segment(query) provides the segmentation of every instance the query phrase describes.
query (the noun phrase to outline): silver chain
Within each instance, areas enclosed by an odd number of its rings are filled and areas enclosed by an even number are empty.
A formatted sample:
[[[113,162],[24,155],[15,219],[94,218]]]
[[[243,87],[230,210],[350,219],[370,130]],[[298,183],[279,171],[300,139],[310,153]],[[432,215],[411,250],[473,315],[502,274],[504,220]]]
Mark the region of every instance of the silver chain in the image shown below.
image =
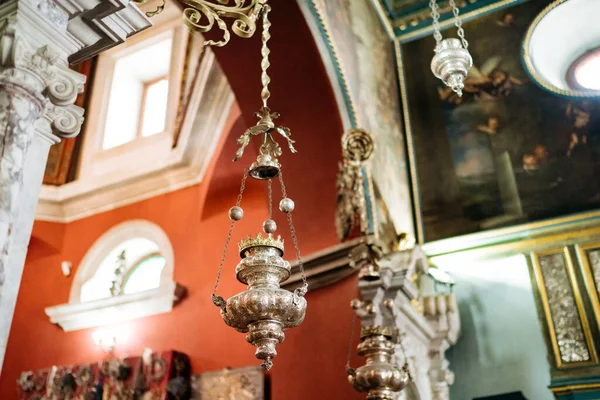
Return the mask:
[[[224,299],[216,294],[220,281],[222,270],[226,257],[229,245],[230,244],[234,227],[236,221],[232,220],[230,226],[224,249],[221,260],[219,266],[217,276],[212,295],[213,302],[216,306],[221,307],[224,305]],[[242,200],[242,196],[245,189],[245,186],[248,175],[248,168],[244,169],[244,173],[241,184],[240,191],[237,198],[236,205],[238,208],[240,205]]]
[[[308,289],[308,285],[301,256],[295,229],[293,224],[292,213],[290,212],[286,214],[292,238],[296,253],[297,258],[303,284],[302,287],[295,289],[294,293],[301,297],[307,293]],[[287,194],[284,183],[282,173],[280,170],[279,175],[279,179],[281,187],[282,193],[283,198],[287,198]]]
[[[347,354],[346,371],[349,375],[353,370],[354,369],[350,367],[351,357],[353,353],[353,344],[355,327],[357,318],[359,318],[354,314],[353,310],[351,327]]]
[[[272,198],[272,181],[270,178],[268,181],[268,199],[269,215],[269,219],[272,220],[273,218]]]
[[[456,4],[454,0],[449,0],[449,3],[452,8],[452,13],[453,11],[455,25],[457,28],[457,32],[462,44],[464,49],[468,49],[468,43],[466,39],[465,40],[465,35],[464,31],[462,27],[462,22],[459,16],[459,9]]]
[[[442,39],[441,28],[440,29],[439,19],[440,17],[438,5],[436,0],[430,0],[429,4],[431,11],[430,15],[431,15],[433,22],[433,27],[434,31],[433,35],[436,42],[438,46]]]
[[[399,331],[398,338],[398,343],[400,346],[404,359],[404,365],[403,367],[407,373],[408,377],[410,381],[413,381],[410,371],[407,354],[403,343],[403,339],[405,336],[405,332],[400,333]]]
[[[439,45],[442,40],[441,28],[439,21],[440,18],[439,7],[436,0],[429,0],[429,6],[431,10],[430,14],[432,18],[433,22],[433,36],[436,41],[436,45]],[[461,41],[463,48],[466,49],[468,48],[468,43],[465,37],[464,31],[462,27],[462,22],[459,16],[459,9],[456,4],[455,0],[448,0],[451,7],[454,18],[454,23],[457,29],[457,33]]]
[[[263,21],[262,44],[261,53],[262,57],[261,66],[261,78],[262,88],[261,95],[263,107],[267,108],[267,103],[270,96],[270,92],[268,86],[270,82],[270,78],[267,72],[270,65],[269,58],[270,51],[268,47],[267,43],[271,37],[269,30],[271,25],[271,23],[268,18],[268,15],[271,10],[270,6],[266,4],[263,9]]]

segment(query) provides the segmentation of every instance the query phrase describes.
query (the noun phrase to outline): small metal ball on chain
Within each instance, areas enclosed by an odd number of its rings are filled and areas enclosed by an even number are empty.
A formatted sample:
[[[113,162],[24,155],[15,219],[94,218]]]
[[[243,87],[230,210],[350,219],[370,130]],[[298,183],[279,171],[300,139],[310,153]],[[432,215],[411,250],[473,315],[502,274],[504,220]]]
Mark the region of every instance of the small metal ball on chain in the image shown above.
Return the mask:
[[[290,213],[294,210],[295,206],[295,204],[293,200],[289,198],[285,197],[287,198],[284,198],[280,201],[279,206],[280,210],[285,213]]]
[[[229,213],[229,218],[233,221],[238,221],[242,219],[244,215],[244,212],[242,208],[238,206],[234,206],[230,208]]]

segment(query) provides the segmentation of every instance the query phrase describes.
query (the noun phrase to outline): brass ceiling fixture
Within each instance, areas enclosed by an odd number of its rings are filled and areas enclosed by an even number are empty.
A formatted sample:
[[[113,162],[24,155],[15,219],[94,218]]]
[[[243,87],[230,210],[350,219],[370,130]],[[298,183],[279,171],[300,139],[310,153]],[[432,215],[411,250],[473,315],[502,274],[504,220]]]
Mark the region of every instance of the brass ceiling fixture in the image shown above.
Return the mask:
[[[455,92],[460,98],[464,86],[464,82],[473,63],[472,58],[468,50],[468,43],[465,38],[461,20],[459,16],[459,10],[454,0],[449,1],[454,17],[454,22],[460,39],[453,38],[443,39],[439,22],[440,15],[438,5],[436,0],[430,0],[429,7],[430,5],[434,31],[433,36],[436,42],[434,50],[435,54],[431,63],[431,69],[434,75]]]
[[[225,17],[235,19],[231,25],[231,30],[239,37],[246,38],[252,37],[256,30],[256,22],[264,8],[266,7],[267,0],[217,0],[217,3],[205,0],[180,0],[187,6],[183,11],[183,16],[185,24],[193,31],[203,33],[210,31],[216,22],[218,28],[223,32],[223,37],[220,41],[208,40],[204,43],[207,45],[223,46],[228,43],[231,37],[230,30],[223,18]]]
[[[236,204],[228,211],[231,223],[212,296],[213,303],[221,309],[221,315],[226,324],[243,333],[247,333],[246,340],[257,348],[255,356],[263,361],[263,366],[267,371],[271,368],[273,358],[277,356],[276,345],[284,341],[284,330],[298,325],[304,320],[307,304],[304,297],[308,288],[292,218],[292,212],[295,207],[294,201],[288,198],[281,171],[281,166],[277,158],[282,154],[282,150],[272,135],[277,133],[286,139],[291,152],[296,153],[289,128],[275,125],[274,121],[279,115],[269,109],[267,104],[270,94],[268,87],[270,80],[267,72],[269,65],[269,49],[267,43],[270,37],[269,29],[271,24],[268,18],[271,6],[263,5],[262,12],[263,29],[261,55],[262,108],[255,114],[259,120],[256,125],[246,130],[237,140],[240,146],[233,161],[237,161],[242,157],[246,147],[254,136],[262,136],[262,141],[256,161],[245,170]],[[263,225],[264,236],[261,232],[255,237],[249,236],[239,242],[241,260],[236,269],[236,277],[241,283],[249,285],[246,290],[226,300],[216,294],[235,223],[243,218],[244,212],[240,205],[248,175],[253,179],[267,181],[269,214]],[[303,285],[291,293],[279,285],[291,276],[291,264],[282,258],[284,251],[284,243],[280,236],[273,236],[278,227],[273,219],[272,200],[272,181],[275,177],[279,180],[283,197],[279,204],[280,210],[286,214],[302,277]]]

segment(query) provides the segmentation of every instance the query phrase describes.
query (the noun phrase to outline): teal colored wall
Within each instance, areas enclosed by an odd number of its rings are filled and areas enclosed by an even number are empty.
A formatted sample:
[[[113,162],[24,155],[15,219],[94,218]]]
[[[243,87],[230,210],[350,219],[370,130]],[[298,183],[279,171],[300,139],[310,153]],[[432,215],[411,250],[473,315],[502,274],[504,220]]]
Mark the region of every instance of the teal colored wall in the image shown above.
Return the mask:
[[[462,259],[437,258],[433,260],[436,265],[449,272],[456,281],[454,292],[457,296],[461,316],[462,332],[458,342],[446,353],[456,377],[455,383],[451,388],[451,399],[465,400],[511,392],[521,391],[528,400],[553,400],[554,396],[547,387],[551,381],[546,348],[536,310],[527,263],[524,256],[515,256],[501,260],[467,263]]]

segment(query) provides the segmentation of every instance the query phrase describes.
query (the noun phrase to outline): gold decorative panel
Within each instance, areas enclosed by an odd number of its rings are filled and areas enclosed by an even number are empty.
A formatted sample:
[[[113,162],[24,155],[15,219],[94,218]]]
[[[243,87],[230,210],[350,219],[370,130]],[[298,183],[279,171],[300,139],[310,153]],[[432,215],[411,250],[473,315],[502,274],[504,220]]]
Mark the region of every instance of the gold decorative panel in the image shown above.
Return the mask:
[[[581,366],[596,363],[596,353],[591,339],[588,321],[585,313],[572,261],[567,247],[533,254],[534,267],[546,320],[548,325],[549,332],[557,367]]]
[[[261,366],[254,366],[245,368],[233,369],[226,369],[219,371],[209,372],[198,374],[192,376],[192,400],[265,400],[265,380],[263,370]]]
[[[595,318],[598,324],[600,324],[600,303],[599,299],[600,277],[600,242],[593,243],[582,245],[577,245],[576,248],[578,257],[581,267],[587,292],[591,302]]]

